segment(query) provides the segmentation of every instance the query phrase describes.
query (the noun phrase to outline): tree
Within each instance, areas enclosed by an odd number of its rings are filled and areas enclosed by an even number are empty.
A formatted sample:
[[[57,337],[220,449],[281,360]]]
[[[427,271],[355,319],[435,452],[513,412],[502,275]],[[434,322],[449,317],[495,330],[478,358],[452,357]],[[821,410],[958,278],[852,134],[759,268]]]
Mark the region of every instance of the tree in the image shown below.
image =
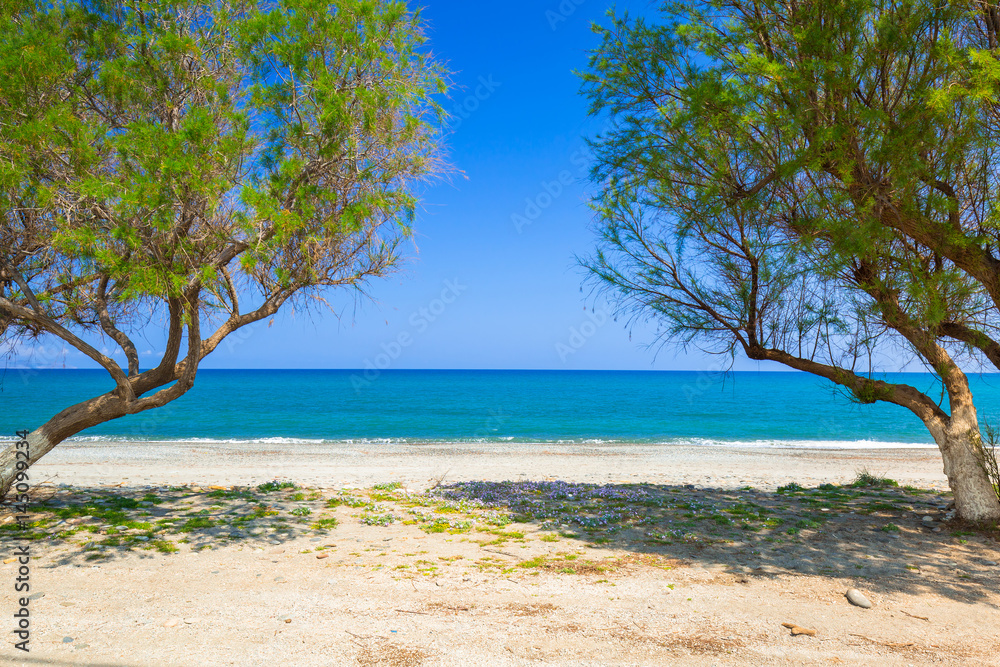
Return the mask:
[[[415,210],[415,184],[442,170],[437,95],[445,91],[442,68],[424,50],[419,15],[408,13],[405,2],[288,0],[259,3],[239,0],[88,0],[72,3],[1,0],[0,31],[0,336],[7,340],[54,336],[87,355],[110,374],[115,388],[60,412],[29,434],[29,466],[63,440],[87,427],[170,403],[193,387],[199,363],[235,330],[271,316],[295,300],[323,298],[324,288],[345,287],[363,291],[367,281],[397,267]],[[132,337],[147,323],[161,323],[167,340],[156,366],[143,369]],[[0,454],[0,498],[25,468],[12,445]],[[127,360],[127,369],[98,349],[97,336],[116,346]]]
[[[614,299],[619,312],[660,322],[664,339],[714,352],[775,362],[828,379],[863,404],[884,401],[906,407],[922,421],[938,445],[960,517],[974,521],[1000,520],[1000,502],[985,470],[976,408],[964,368],[1000,367],[1000,220],[998,216],[1000,61],[997,57],[998,8],[983,2],[934,3],[924,0],[715,0],[665,3],[659,22],[613,15],[582,79],[594,115],[608,114],[610,129],[594,140],[598,250],[583,261],[596,285]],[[889,382],[876,372],[882,356],[902,351],[915,356],[934,373],[949,401],[946,407],[911,385]]]

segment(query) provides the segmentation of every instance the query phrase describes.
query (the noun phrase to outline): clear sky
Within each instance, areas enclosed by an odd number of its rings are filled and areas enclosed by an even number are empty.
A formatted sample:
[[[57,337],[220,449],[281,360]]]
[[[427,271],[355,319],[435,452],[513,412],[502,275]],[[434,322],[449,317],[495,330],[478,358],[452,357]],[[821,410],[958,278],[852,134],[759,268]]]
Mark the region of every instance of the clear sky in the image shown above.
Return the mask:
[[[501,3],[475,3],[464,0],[422,0],[431,49],[454,75],[450,106],[457,124],[449,138],[450,161],[460,173],[424,192],[416,226],[415,246],[403,271],[370,286],[374,301],[332,300],[343,311],[339,318],[327,311],[283,312],[270,324],[260,323],[223,344],[203,363],[203,368],[363,368],[370,364],[391,368],[633,369],[697,369],[718,367],[718,359],[698,354],[678,354],[672,348],[648,349],[654,338],[650,328],[637,328],[630,332],[600,311],[588,314],[584,307],[594,305],[581,290],[582,275],[573,254],[588,254],[594,245],[586,175],[590,163],[582,137],[596,132],[600,122],[589,118],[575,71],[586,68],[587,52],[599,43],[590,23],[606,21],[607,3],[597,0],[511,0]],[[93,366],[73,350],[57,354],[48,353],[13,361],[38,366]],[[648,0],[618,3],[633,14],[652,11]],[[735,369],[756,369],[759,365],[743,360]],[[156,336],[151,334],[147,349],[157,353]]]

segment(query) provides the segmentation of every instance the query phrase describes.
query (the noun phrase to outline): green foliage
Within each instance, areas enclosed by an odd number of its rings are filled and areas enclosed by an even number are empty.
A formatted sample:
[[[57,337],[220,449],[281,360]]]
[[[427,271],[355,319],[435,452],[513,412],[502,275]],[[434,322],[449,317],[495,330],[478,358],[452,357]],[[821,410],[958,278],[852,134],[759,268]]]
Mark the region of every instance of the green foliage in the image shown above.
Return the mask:
[[[206,517],[198,517],[187,520],[179,529],[180,532],[192,532],[198,530],[211,528],[216,526],[216,522]]]
[[[776,362],[820,376],[847,389],[857,403],[891,402],[908,408],[937,434],[955,416],[942,406],[945,392],[962,419],[972,419],[971,396],[961,363],[1000,365],[1000,268],[995,255],[1000,243],[1000,147],[994,132],[1000,117],[1000,64],[993,4],[847,1],[795,3],[784,0],[679,0],[662,3],[658,19],[610,14],[610,25],[594,27],[601,41],[581,79],[593,114],[607,117],[603,130],[593,141],[597,251],[581,261],[599,291],[610,299],[619,315],[656,322],[661,340],[729,356]],[[941,394],[873,378],[880,364],[904,357],[922,362],[940,381]],[[1000,505],[986,511],[995,520]]]
[[[849,486],[856,488],[894,488],[899,486],[898,482],[889,478],[880,476],[871,472],[867,468],[863,468],[857,472],[855,480]]]
[[[295,489],[296,487],[293,482],[274,480],[258,485],[257,490],[262,493],[268,493],[288,489]]]
[[[71,434],[93,423],[94,414],[105,420],[160,406],[184,393],[193,384],[197,364],[234,330],[275,314],[284,304],[321,295],[324,287],[363,288],[369,279],[389,273],[400,263],[400,245],[411,233],[418,184],[443,170],[440,139],[445,72],[429,53],[419,17],[401,1],[340,0],[334,4],[295,0],[248,4],[231,0],[87,0],[51,3],[29,0],[9,0],[0,13],[0,285],[0,339],[50,334],[84,352],[111,374],[118,386],[99,411],[64,425]],[[166,351],[162,360],[144,359],[142,373],[131,333],[151,320],[165,322]],[[129,372],[86,340],[88,334],[104,336],[128,358]]]
[[[400,482],[385,482],[383,483],[377,483],[373,485],[373,489],[387,491],[395,490],[400,488],[404,485]]]

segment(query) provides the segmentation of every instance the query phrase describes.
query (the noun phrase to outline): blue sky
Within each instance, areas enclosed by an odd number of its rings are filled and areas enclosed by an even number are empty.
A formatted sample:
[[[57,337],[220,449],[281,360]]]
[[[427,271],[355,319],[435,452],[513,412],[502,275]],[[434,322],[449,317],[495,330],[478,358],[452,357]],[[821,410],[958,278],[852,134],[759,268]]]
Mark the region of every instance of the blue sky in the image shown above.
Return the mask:
[[[460,120],[449,138],[451,162],[460,173],[424,191],[416,226],[415,247],[402,272],[371,284],[372,302],[332,295],[340,318],[317,307],[310,312],[286,311],[231,338],[202,363],[204,368],[381,368],[668,369],[717,368],[721,360],[710,356],[647,348],[654,338],[651,329],[639,327],[630,332],[599,310],[590,314],[574,254],[589,254],[594,242],[587,202],[591,188],[586,179],[589,162],[583,137],[597,131],[600,121],[588,118],[576,71],[586,68],[587,51],[598,45],[590,22],[606,22],[607,3],[596,0],[523,0],[500,3],[473,3],[455,0],[424,0],[421,4],[432,50],[454,75],[450,106]],[[35,366],[93,366],[83,355],[57,345],[19,362]],[[634,14],[650,11],[651,4],[646,0],[617,4]],[[756,369],[758,364],[740,360],[735,369]],[[146,348],[156,353],[154,335]]]

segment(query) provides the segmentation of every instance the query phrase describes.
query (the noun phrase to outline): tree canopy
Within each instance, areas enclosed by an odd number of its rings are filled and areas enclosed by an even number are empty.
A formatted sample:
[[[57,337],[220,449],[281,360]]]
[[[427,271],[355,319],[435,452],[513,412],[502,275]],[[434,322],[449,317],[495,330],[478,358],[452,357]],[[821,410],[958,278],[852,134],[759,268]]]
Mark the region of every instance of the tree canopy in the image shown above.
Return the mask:
[[[200,361],[236,329],[271,316],[292,300],[322,296],[324,287],[364,288],[367,279],[390,272],[401,259],[401,242],[409,236],[416,203],[416,184],[442,170],[440,94],[445,92],[444,71],[426,49],[419,14],[408,12],[405,2],[282,0],[261,3],[238,0],[90,0],[53,4],[28,0],[3,0],[0,22],[0,332],[3,341],[53,335],[81,351],[109,372],[115,389],[64,411],[34,432],[32,463],[58,442],[91,425],[165,404],[191,388]],[[161,358],[150,368],[141,368],[133,334],[147,324],[162,325],[167,342]],[[0,456],[0,495],[8,489],[14,461],[10,451]],[[117,346],[127,360],[127,369],[93,343],[100,336]]]
[[[665,338],[720,353],[779,363],[828,378],[863,403],[886,401],[906,407],[923,421],[939,446],[961,516],[976,520],[1000,520],[1000,502],[984,468],[978,418],[965,371],[987,364],[1000,368],[1000,223],[998,205],[998,13],[995,5],[977,2],[939,3],[909,1],[690,0],[663,4],[658,21],[613,16],[583,78],[592,113],[609,115],[611,128],[592,142],[596,158],[593,176],[601,185],[594,203],[600,240],[597,253],[584,261],[598,285],[612,296],[621,312],[660,322]],[[886,354],[899,358],[901,350],[915,357],[940,379],[948,405],[910,385],[886,381],[878,372]]]

